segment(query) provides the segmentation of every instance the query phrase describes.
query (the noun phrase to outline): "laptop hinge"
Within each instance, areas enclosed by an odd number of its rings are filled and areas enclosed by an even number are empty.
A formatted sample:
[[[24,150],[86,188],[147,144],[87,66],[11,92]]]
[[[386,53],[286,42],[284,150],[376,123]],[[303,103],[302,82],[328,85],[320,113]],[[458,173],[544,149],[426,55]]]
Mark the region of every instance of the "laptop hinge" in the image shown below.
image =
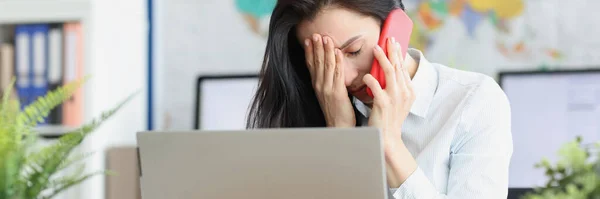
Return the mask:
[[[138,166],[138,170],[139,174],[138,172],[139,177],[142,177],[142,171],[141,158],[139,150],[139,147],[136,147],[137,156]]]

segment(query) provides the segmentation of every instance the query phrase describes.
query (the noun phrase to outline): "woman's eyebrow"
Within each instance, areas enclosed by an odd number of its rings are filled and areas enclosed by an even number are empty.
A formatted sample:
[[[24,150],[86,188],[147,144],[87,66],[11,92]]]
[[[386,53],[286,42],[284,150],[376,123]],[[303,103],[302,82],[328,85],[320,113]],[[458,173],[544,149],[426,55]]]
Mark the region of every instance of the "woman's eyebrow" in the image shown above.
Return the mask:
[[[344,49],[345,48],[353,42],[361,37],[361,35],[356,35],[358,36],[355,36],[349,39],[343,44],[341,45],[340,49]]]

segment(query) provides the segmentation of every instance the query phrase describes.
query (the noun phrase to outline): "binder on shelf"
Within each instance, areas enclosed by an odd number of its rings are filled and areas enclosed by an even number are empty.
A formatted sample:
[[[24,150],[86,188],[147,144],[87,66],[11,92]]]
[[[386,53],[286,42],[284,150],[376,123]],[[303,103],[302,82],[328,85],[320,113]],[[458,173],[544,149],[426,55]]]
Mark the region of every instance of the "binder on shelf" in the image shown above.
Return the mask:
[[[32,72],[31,65],[30,63],[32,58],[31,53],[32,44],[31,39],[29,34],[32,28],[32,25],[17,25],[15,29],[15,62],[15,73],[16,79],[15,88],[20,104],[22,110],[31,102],[31,93],[32,84],[31,80]]]
[[[65,56],[64,61],[65,66],[64,71],[64,84],[66,84],[83,78],[83,40],[83,36],[81,24],[77,22],[63,23]],[[83,90],[80,86],[71,98],[63,103],[63,125],[70,127],[79,127],[83,121]]]
[[[0,23],[0,44],[7,43],[9,43],[14,37],[13,32],[14,34],[14,29],[13,25],[1,25]]]
[[[62,25],[58,24],[53,24],[50,28],[48,35],[48,69],[47,73],[48,85],[48,90],[51,91],[56,89],[62,85],[63,77],[63,57],[64,53],[63,42],[63,36]],[[51,111],[48,118],[48,122],[53,125],[58,125],[62,124],[62,104],[59,104],[56,108]]]
[[[31,62],[32,66],[32,77],[31,75],[32,82],[31,87],[32,85],[30,96],[31,94],[31,102],[35,101],[40,97],[42,97],[47,94],[48,90],[48,81],[47,77],[48,65],[48,40],[49,26],[46,24],[37,24],[32,26],[30,34],[32,43],[32,58]],[[47,117],[39,124],[47,124]]]
[[[5,90],[7,88],[14,77],[14,45],[11,43],[14,37],[13,33],[14,31],[11,25],[0,25],[0,96],[1,98]],[[17,97],[13,88],[13,93],[10,94],[10,98]]]
[[[7,33],[6,26],[7,25],[4,25],[0,24],[0,44],[2,44],[6,42],[7,40],[8,42],[6,31]]]
[[[5,32],[4,36],[5,42],[8,42],[13,43],[14,41],[15,35],[15,31],[16,25],[7,25],[4,27],[3,28]]]
[[[7,89],[14,76],[14,48],[12,44],[8,43],[2,43],[4,44],[0,44],[0,96],[4,93],[4,89]],[[13,93],[10,94],[13,95]]]

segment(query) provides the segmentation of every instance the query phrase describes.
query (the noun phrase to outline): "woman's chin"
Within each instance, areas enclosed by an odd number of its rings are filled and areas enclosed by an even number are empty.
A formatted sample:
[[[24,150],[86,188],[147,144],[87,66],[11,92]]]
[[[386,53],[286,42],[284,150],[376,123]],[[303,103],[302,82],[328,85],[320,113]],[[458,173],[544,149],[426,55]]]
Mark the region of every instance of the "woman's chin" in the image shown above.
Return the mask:
[[[368,95],[366,91],[367,90],[364,90],[360,92],[351,93],[353,96],[359,100],[364,104],[372,104],[373,100],[373,98]]]

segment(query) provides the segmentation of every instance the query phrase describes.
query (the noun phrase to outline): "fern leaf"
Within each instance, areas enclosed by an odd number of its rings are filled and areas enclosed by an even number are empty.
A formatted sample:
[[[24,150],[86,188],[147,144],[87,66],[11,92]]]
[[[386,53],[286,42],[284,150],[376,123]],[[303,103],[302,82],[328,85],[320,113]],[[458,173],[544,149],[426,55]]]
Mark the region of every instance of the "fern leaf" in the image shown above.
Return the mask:
[[[21,180],[20,176],[20,172],[25,153],[23,153],[18,150],[16,150],[7,157],[5,157],[5,163],[3,173],[4,174],[2,183],[4,188],[4,192],[7,198],[13,198],[20,195],[21,185],[20,180]]]
[[[43,172],[44,168],[42,159],[43,160],[52,158],[49,152],[58,150],[56,148],[52,148],[54,149],[46,148],[51,150],[45,150],[45,152],[40,152],[30,156],[25,164],[29,166],[28,170],[24,173],[30,175],[36,172]],[[68,168],[74,164],[84,160],[94,154],[93,152],[88,152],[90,153],[85,153],[77,154],[72,157],[62,160],[54,173],[58,173]]]
[[[58,185],[52,189],[55,190],[48,196],[42,198],[46,199],[50,199],[62,192],[92,177],[97,175],[109,173],[105,171],[99,171],[97,172],[96,172],[84,175],[77,178],[71,179],[67,179],[62,182],[57,183]]]
[[[15,142],[13,142],[8,145],[2,147],[8,147],[9,152],[4,154],[2,158],[1,157],[3,163],[0,167],[3,181],[0,182],[1,186],[3,190],[4,197],[9,198],[23,198],[26,185],[22,179],[21,172],[24,167],[25,158],[27,154],[27,150],[30,145],[32,138],[28,138],[25,144],[20,145]]]
[[[27,179],[32,182],[36,182],[32,186],[28,187],[27,193],[27,197],[34,197],[40,194],[41,191],[47,188],[49,181],[49,177],[56,173],[64,160],[69,156],[73,149],[79,145],[88,134],[92,132],[104,122],[107,120],[119,110],[137,94],[135,93],[130,96],[113,109],[103,113],[100,118],[93,120],[89,123],[72,132],[70,132],[61,137],[56,143],[45,148],[31,161],[32,165],[28,166],[32,168],[38,168],[42,167],[44,169],[38,170],[34,170],[34,172],[28,175]],[[65,167],[69,165],[61,165]]]
[[[17,127],[25,128],[34,126],[43,121],[45,117],[49,115],[50,111],[63,102],[71,97],[76,90],[80,87],[80,85],[87,81],[88,77],[83,78],[83,79],[69,83],[52,91],[48,92],[45,96],[37,99],[32,103],[25,107],[23,112],[20,113],[17,117]]]
[[[88,152],[90,153],[86,153],[78,154],[65,160],[61,162],[57,171],[61,171],[78,162],[82,161],[87,158],[93,155],[95,153],[93,152]]]
[[[80,164],[75,170],[70,170],[68,174],[69,175],[63,175],[56,177],[52,177],[50,180],[46,189],[42,191],[44,193],[39,195],[38,194],[37,198],[45,198],[50,197],[48,193],[50,193],[51,196],[56,191],[62,186],[67,183],[74,181],[84,175],[83,174],[85,169],[85,165],[84,164]]]
[[[19,101],[14,99],[10,98],[14,84],[14,78],[6,89],[5,87],[4,93],[2,95],[2,100],[0,103],[0,140],[0,144],[5,144],[5,142],[15,142],[14,136],[18,133],[15,132],[15,126],[16,116],[19,112]]]
[[[38,153],[32,156],[32,160],[28,162],[30,163],[28,166],[32,172],[32,173],[27,176],[28,181],[35,182],[32,186],[28,187],[27,193],[28,197],[36,197],[40,192],[46,188],[50,178],[57,170],[58,166],[73,148],[79,144],[83,138],[84,134],[77,132],[72,132],[63,136],[54,144],[43,149]]]
[[[15,117],[19,111],[19,105],[17,101],[10,99],[15,80],[13,78],[9,85],[4,90],[0,103],[0,198],[20,198],[20,188],[22,184],[20,181],[20,172],[25,153],[24,147],[19,144],[18,140],[15,140],[14,123]]]
[[[0,105],[0,116],[4,116],[5,114],[4,112],[6,107],[8,107],[8,105],[9,99],[12,93],[12,90],[14,86],[15,80],[15,78],[13,78],[6,89],[5,87],[2,96],[2,101]]]

